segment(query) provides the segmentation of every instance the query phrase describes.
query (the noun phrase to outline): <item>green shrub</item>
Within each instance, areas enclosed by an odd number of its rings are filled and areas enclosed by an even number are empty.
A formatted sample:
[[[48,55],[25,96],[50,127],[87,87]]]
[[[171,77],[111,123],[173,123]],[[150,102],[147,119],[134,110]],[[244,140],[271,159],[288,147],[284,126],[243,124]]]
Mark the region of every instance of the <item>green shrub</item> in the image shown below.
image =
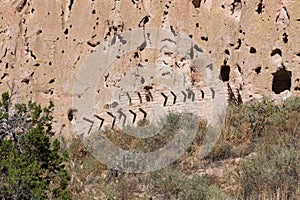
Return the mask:
[[[220,190],[216,186],[212,186],[208,185],[203,177],[195,175],[191,178],[187,178],[185,175],[178,171],[167,168],[165,169],[154,172],[150,175],[151,183],[154,187],[156,191],[162,195],[166,199],[200,200],[209,199],[225,199],[225,197]]]
[[[232,149],[233,149],[233,147],[231,143],[227,141],[223,141],[222,143],[217,143],[212,150],[206,157],[206,159],[209,159],[213,161],[221,160],[230,158],[231,157],[235,157],[235,156]]]
[[[276,104],[266,99],[259,101],[250,102],[240,106],[233,106],[228,107],[225,123],[222,133],[212,151],[207,157],[208,158],[214,160],[227,159],[225,158],[240,156],[245,156],[243,153],[237,152],[233,149],[239,146],[245,146],[245,153],[250,153],[249,148],[253,151],[258,144],[262,142],[266,145],[273,144],[288,144],[296,147],[300,138],[300,134],[295,134],[295,128],[300,120],[300,97],[292,97],[280,104]]]
[[[237,174],[236,178],[241,188],[241,196],[245,199],[256,199],[260,198],[264,196],[270,198],[274,198],[280,196],[280,199],[289,199],[297,196],[299,191],[300,177],[300,157],[298,149],[291,148],[284,146],[277,146],[273,145],[267,150],[261,150],[258,154],[251,157],[250,159],[243,162],[240,165],[237,169]]]
[[[52,101],[48,107],[43,108],[35,102],[28,101],[28,104],[19,104],[13,105],[10,96],[5,92],[0,103],[0,169],[1,173],[0,178],[0,199],[70,199],[70,194],[67,188],[70,177],[64,167],[67,156],[59,154],[60,144],[58,140],[51,141],[54,133],[52,130],[52,112],[54,107]]]
[[[283,104],[283,108],[288,111],[298,111],[299,113],[300,107],[300,97],[293,97],[286,99],[284,103]]]
[[[252,140],[256,139],[262,135],[265,130],[266,126],[278,126],[278,121],[282,121],[282,116],[285,116],[286,113],[283,112],[283,109],[274,103],[266,99],[260,101],[250,102],[245,104],[241,106],[233,106],[228,109],[228,114],[226,120],[228,120],[227,127],[224,128],[229,129],[228,134],[225,138],[229,139],[237,144],[243,142],[248,139],[248,140]]]
[[[138,121],[137,125],[140,127],[143,127],[149,125],[150,122],[145,118],[143,119]]]

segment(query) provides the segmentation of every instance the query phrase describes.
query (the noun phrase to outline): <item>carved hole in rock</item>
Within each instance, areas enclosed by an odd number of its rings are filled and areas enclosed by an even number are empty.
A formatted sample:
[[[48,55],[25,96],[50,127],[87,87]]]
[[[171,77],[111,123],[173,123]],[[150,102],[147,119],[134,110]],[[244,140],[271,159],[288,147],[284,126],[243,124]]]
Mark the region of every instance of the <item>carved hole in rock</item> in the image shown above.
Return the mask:
[[[230,66],[228,65],[223,65],[221,66],[220,77],[223,82],[229,81],[230,70]]]
[[[22,80],[21,83],[29,84],[30,80],[27,78],[26,78]]]
[[[149,90],[145,95],[147,103],[148,102],[153,101],[153,97],[151,92]]]
[[[22,0],[24,1],[21,1],[17,8],[17,11],[20,12],[22,11],[25,6],[27,2],[27,0]]]
[[[288,37],[287,33],[283,33],[283,42],[286,43],[288,42]]]
[[[253,54],[255,54],[257,52],[255,48],[253,47],[250,48],[250,53]]]
[[[201,40],[206,41],[208,41],[208,37],[207,36],[203,36],[202,35]]]
[[[236,10],[241,10],[242,6],[242,4],[241,0],[234,0],[232,4],[231,3],[232,8],[230,9],[232,13],[231,12],[232,16]]]
[[[150,20],[148,15],[144,16],[146,17],[143,17],[139,23],[139,27],[144,27],[146,23],[147,24]]]
[[[69,109],[67,115],[69,121],[72,121],[74,117],[74,113],[77,112],[77,109]]]
[[[255,72],[258,74],[262,73],[261,72],[262,67],[260,66],[256,68],[255,67]]]
[[[270,55],[273,56],[275,56],[277,54],[281,56],[282,58],[282,51],[279,49],[277,48],[273,50],[272,51]]]
[[[240,49],[242,43],[241,39],[238,39],[237,42],[237,47],[235,47],[236,50]]]
[[[200,8],[201,0],[193,0],[192,2],[195,8]]]
[[[6,76],[10,76],[9,75],[8,73],[4,73],[1,78],[2,81]]]
[[[290,17],[286,7],[284,5],[281,9],[281,10],[275,20],[276,22],[276,24],[279,20],[283,20],[283,24],[284,22],[285,21],[289,21],[290,19]]]
[[[242,72],[241,68],[239,64],[237,64],[237,67],[240,74],[242,74]]]
[[[223,52],[225,52],[225,54],[230,55],[230,51],[227,49]]]
[[[51,96],[52,95],[53,95],[54,92],[52,87],[49,91]]]
[[[139,58],[139,56],[138,52],[135,52],[134,54],[134,58],[137,58],[135,59]]]
[[[272,86],[272,90],[275,94],[279,94],[284,91],[287,90],[289,90],[290,92],[291,86],[291,82],[292,72],[290,71],[288,71],[284,68],[282,68],[277,71],[278,72],[272,73],[273,77]]]
[[[52,79],[48,82],[51,84],[55,82],[55,79]]]
[[[256,10],[257,13],[260,14],[263,12],[263,8],[265,7],[263,4],[263,0],[260,0],[260,1]]]
[[[96,42],[97,43],[92,43],[89,41],[88,40],[87,45],[88,45],[92,47],[96,47],[96,46],[100,45],[100,41]]]
[[[69,34],[68,33],[68,28],[66,28],[64,32],[65,35]]]
[[[71,11],[74,1],[75,0],[70,0],[69,6],[68,7],[69,11]]]
[[[33,52],[32,50],[26,49],[26,53],[27,51],[31,57],[32,57],[35,61],[36,57]]]

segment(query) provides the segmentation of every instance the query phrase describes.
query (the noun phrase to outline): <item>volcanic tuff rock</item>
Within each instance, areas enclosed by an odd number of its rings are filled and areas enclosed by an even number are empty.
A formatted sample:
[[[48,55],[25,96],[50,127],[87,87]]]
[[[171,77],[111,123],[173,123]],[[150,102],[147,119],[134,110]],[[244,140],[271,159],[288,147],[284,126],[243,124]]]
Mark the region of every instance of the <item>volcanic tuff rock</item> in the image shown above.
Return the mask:
[[[0,0],[0,91],[13,89],[15,93],[14,100],[24,101],[31,99],[46,104],[50,99],[54,101],[55,106],[55,127],[58,133],[64,135],[71,135],[76,115],[76,108],[72,106],[72,97],[76,96],[73,91],[74,81],[81,65],[88,56],[116,34],[144,27],[155,27],[169,29],[178,33],[184,33],[194,40],[208,55],[220,72],[219,77],[224,83],[224,88],[229,88],[237,97],[239,93],[242,101],[246,101],[264,96],[277,100],[287,96],[300,94],[300,40],[299,36],[300,16],[300,1],[294,0],[275,0],[271,1],[261,0],[174,0],[167,1],[139,0],[24,0]],[[141,51],[132,57],[136,65],[149,61],[154,58]],[[193,74],[193,70],[188,70],[178,67],[179,72],[190,74],[190,81],[197,80],[197,75]],[[115,68],[113,72],[115,77],[121,69]],[[110,84],[101,79],[99,85]]]

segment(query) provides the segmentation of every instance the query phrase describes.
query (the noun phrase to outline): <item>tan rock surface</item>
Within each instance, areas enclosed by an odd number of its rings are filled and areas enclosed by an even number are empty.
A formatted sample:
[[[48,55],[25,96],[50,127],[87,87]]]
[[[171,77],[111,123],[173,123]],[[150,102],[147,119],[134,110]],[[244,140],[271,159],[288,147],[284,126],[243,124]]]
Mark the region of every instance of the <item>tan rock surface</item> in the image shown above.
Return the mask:
[[[279,94],[275,94],[272,90],[273,77],[278,75],[279,84],[275,83],[275,90],[287,84],[291,78],[290,92],[284,92],[284,96],[300,94],[300,40],[298,35],[300,23],[300,1],[294,0],[276,0],[272,1],[260,0],[213,0],[200,1],[200,6],[194,6],[191,0],[172,0],[168,1],[140,0],[93,0],[89,1],[77,0],[49,0],[45,1],[37,0],[0,0],[0,91],[5,91],[15,84],[15,99],[25,100],[32,99],[45,104],[51,99],[55,104],[55,127],[58,133],[67,136],[73,135],[74,122],[68,121],[68,112],[72,107],[72,97],[79,94],[74,94],[73,89],[75,78],[83,61],[94,51],[108,40],[112,39],[114,34],[142,27],[171,28],[178,32],[183,32],[193,38],[210,57],[218,68],[226,67],[230,68],[229,83],[233,90],[239,89],[244,101],[265,96],[275,99],[284,98]],[[150,61],[155,58],[142,52],[140,58],[143,63],[148,55]],[[282,69],[280,73],[273,75],[276,71]],[[224,87],[228,86],[226,80]]]

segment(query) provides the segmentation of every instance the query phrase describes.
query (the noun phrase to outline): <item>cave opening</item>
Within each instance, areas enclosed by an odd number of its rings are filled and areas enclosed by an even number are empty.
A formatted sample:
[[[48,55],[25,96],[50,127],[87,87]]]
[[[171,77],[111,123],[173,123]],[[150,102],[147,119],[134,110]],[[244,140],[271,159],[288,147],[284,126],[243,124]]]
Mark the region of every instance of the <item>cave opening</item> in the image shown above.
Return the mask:
[[[230,66],[225,64],[226,65],[223,65],[221,66],[220,77],[223,82],[229,81],[230,73]]]
[[[284,91],[287,90],[291,91],[291,82],[292,72],[285,69],[286,68],[282,68],[277,71],[278,72],[272,73],[273,77],[272,86],[272,90],[275,94],[279,94]]]

